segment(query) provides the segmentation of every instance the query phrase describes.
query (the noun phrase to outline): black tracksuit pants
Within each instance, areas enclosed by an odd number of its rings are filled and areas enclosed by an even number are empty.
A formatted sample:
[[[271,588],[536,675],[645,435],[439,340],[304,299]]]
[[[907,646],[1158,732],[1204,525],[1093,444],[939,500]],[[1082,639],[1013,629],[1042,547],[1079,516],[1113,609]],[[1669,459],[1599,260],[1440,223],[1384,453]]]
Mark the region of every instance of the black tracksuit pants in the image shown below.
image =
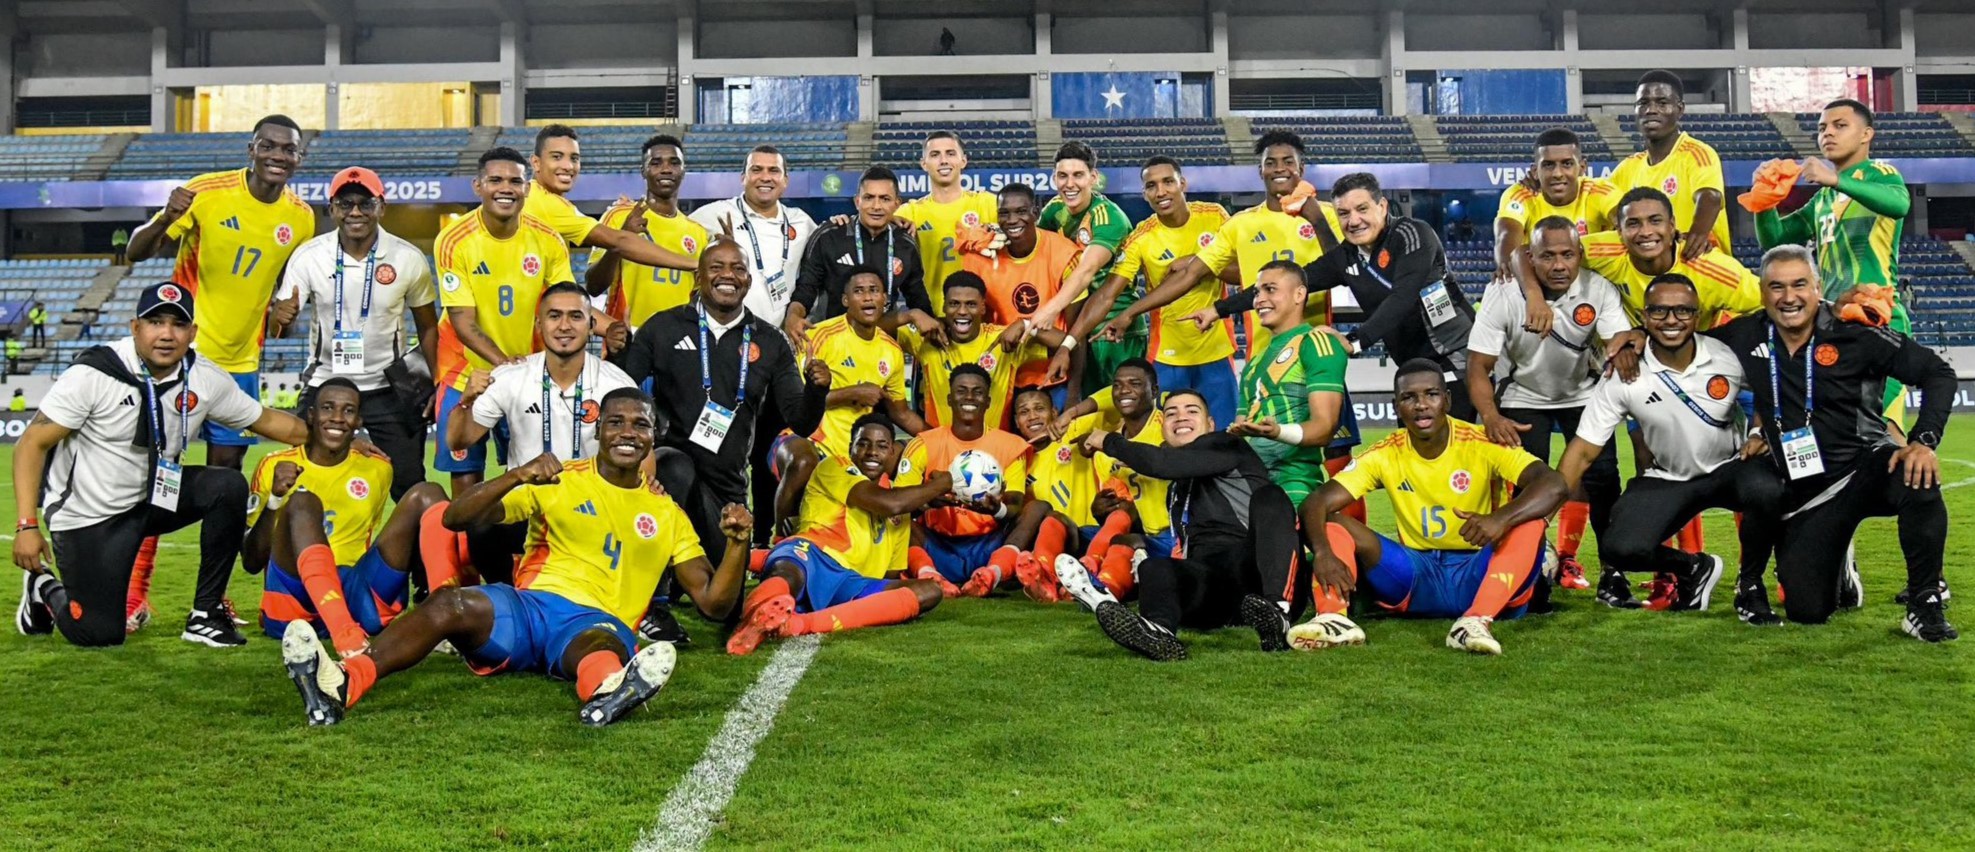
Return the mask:
[[[1635,477],[1614,507],[1613,514],[1626,520],[1599,537],[1599,554],[1606,568],[1626,572],[1665,572],[1687,577],[1696,569],[1695,556],[1664,545],[1665,540],[1706,508],[1727,508],[1745,514],[1738,533],[1741,548],[1739,577],[1745,580],[1761,577],[1776,541],[1785,490],[1783,479],[1764,459],[1749,461],[1736,459],[1695,480],[1677,481],[1645,476]]]
[[[1940,581],[1948,529],[1948,516],[1941,487],[1915,489],[1904,484],[1904,467],[1889,472],[1886,468],[1896,448],[1884,445],[1858,455],[1851,466],[1848,479],[1829,499],[1789,516],[1783,525],[1778,558],[1778,577],[1785,590],[1785,614],[1790,620],[1802,623],[1825,623],[1835,610],[1849,544],[1863,518],[1896,516],[1900,544],[1907,570],[1907,589],[1917,591],[1931,591]]]

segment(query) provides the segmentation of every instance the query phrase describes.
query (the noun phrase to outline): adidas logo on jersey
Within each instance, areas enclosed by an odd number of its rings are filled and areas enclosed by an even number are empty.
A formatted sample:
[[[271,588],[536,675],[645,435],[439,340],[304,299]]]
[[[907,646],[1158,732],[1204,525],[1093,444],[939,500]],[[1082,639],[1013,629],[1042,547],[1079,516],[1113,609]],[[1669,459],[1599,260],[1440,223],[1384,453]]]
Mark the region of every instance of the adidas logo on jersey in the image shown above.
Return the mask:
[[[1268,240],[1267,234],[1258,232],[1251,239],[1251,243],[1266,243]]]
[[[491,270],[484,260],[477,265],[472,274],[479,275],[486,275],[491,274]]]
[[[241,230],[241,226],[238,217],[229,217],[221,221],[220,225],[236,231]]]
[[[1402,481],[1398,489],[1399,491],[1409,493],[1414,493],[1414,490],[1409,481]]]
[[[853,357],[848,356],[841,362],[840,366],[854,369],[856,365]]]
[[[697,345],[695,341],[689,338],[682,338],[675,345],[675,350],[690,351],[697,351]]]
[[[598,512],[594,506],[592,501],[586,501],[575,509],[576,513],[592,516],[597,516]]]
[[[1661,402],[1663,398],[1655,391],[1650,393],[1646,400],[1646,404],[1651,404]]]
[[[136,406],[134,395],[126,395],[119,404],[121,406]]]
[[[925,221],[920,223],[917,229],[919,233],[931,233],[934,229],[932,223],[929,221]]]
[[[1158,259],[1164,261],[1169,261],[1175,258],[1174,254],[1170,249],[1166,249]]]
[[[541,409],[539,403],[530,403],[523,413],[530,414],[541,414]]]

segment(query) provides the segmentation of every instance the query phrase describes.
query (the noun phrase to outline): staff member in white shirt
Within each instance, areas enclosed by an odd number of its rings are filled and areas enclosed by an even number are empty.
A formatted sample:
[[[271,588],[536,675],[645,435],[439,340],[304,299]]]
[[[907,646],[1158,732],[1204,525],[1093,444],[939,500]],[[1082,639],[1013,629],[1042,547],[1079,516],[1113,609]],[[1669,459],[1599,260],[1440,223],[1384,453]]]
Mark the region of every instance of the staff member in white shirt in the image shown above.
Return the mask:
[[[197,332],[191,293],[168,281],[146,288],[139,297],[130,337],[85,351],[57,380],[15,448],[13,479],[18,521],[12,557],[27,574],[16,626],[27,635],[59,632],[79,646],[121,645],[125,640],[124,602],[141,541],[201,522],[200,563],[194,602],[181,638],[218,648],[246,644],[224,606],[227,583],[246,534],[247,481],[239,471],[221,467],[181,465],[182,451],[207,421],[295,446],[305,443],[309,428],[295,416],[264,407],[238,387],[229,373],[189,352]],[[36,516],[39,499],[49,534],[44,538]]]
[[[361,418],[373,442],[390,458],[393,467],[392,498],[396,500],[425,477],[426,409],[412,410],[386,380],[386,369],[406,351],[403,317],[409,309],[417,332],[419,354],[436,376],[437,297],[431,266],[424,253],[411,243],[384,231],[380,223],[386,209],[382,181],[369,169],[350,166],[331,180],[329,208],[335,230],[309,239],[292,254],[275,297],[298,311],[302,302],[314,303],[311,359],[303,372],[306,390],[298,410],[306,410],[315,389],[333,376],[351,380],[361,392]]]
[[[1651,281],[1643,298],[1648,342],[1634,381],[1613,375],[1596,386],[1558,469],[1573,489],[1628,415],[1636,421],[1653,461],[1644,475],[1634,478],[1612,512],[1626,520],[1599,537],[1600,557],[1606,569],[1598,590],[1599,601],[1617,607],[1634,607],[1622,571],[1671,573],[1677,585],[1672,610],[1704,610],[1723,571],[1723,559],[1707,553],[1690,554],[1664,545],[1668,537],[1707,507],[1742,511],[1740,572],[1734,606],[1740,619],[1755,625],[1779,624],[1761,580],[1775,542],[1785,491],[1783,479],[1760,458],[1768,450],[1760,432],[1740,424],[1738,397],[1744,386],[1744,369],[1733,350],[1721,341],[1694,334],[1700,299],[1694,283],[1682,273],[1664,273]]]
[[[804,251],[817,226],[805,211],[780,202],[789,184],[783,155],[772,145],[760,145],[749,153],[741,177],[743,192],[735,198],[718,200],[699,207],[688,217],[706,228],[709,234],[725,234],[739,245],[751,271],[754,286],[747,292],[744,305],[755,316],[780,329],[795,288]]]

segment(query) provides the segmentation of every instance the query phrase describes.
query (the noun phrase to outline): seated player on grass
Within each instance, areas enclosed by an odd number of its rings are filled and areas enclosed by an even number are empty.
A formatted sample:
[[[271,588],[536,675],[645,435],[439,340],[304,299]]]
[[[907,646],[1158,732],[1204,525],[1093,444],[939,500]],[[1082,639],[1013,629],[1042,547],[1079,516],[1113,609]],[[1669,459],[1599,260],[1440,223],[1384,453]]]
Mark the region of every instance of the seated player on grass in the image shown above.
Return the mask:
[[[1395,408],[1403,428],[1373,446],[1326,484],[1301,508],[1305,533],[1315,554],[1312,578],[1322,593],[1349,594],[1361,580],[1377,604],[1389,613],[1428,618],[1456,618],[1446,640],[1448,647],[1486,654],[1502,653],[1489,627],[1496,618],[1520,618],[1532,596],[1543,555],[1546,520],[1569,494],[1562,477],[1523,449],[1491,443],[1482,427],[1449,418],[1450,393],[1441,366],[1423,358],[1401,364],[1395,376]],[[1350,503],[1381,487],[1387,492],[1400,525],[1397,542],[1341,514]],[[1337,635],[1315,620],[1290,630],[1291,643],[1301,650],[1338,644]],[[1509,484],[1515,485],[1515,498],[1504,500]]]
[[[307,445],[274,452],[261,459],[251,483],[243,561],[250,571],[266,568],[260,618],[263,630],[271,637],[281,637],[291,622],[303,622],[328,637],[341,656],[357,653],[407,606],[410,571],[417,565],[419,520],[427,508],[445,503],[445,493],[434,483],[421,483],[405,493],[385,520],[394,472],[390,462],[351,451],[355,435],[363,426],[360,391],[349,378],[330,378],[317,389],[304,416],[310,427]]]
[[[908,577],[937,580],[946,596],[984,597],[1005,581],[1014,581],[1017,548],[1006,543],[1015,520],[1020,514],[1025,496],[1017,486],[975,502],[927,509],[914,525]],[[991,376],[977,364],[962,364],[952,371],[949,381],[949,406],[954,419],[951,425],[923,431],[908,444],[895,481],[897,488],[921,485],[932,471],[948,471],[956,457],[969,450],[983,451],[1000,463],[1005,483],[1025,483],[1028,443],[1012,433],[984,423],[992,395]]]
[[[892,488],[890,478],[896,445],[891,422],[874,412],[854,423],[849,456],[833,455],[816,466],[801,503],[801,530],[766,553],[765,577],[743,604],[743,621],[726,644],[729,654],[748,655],[769,635],[785,637],[902,623],[932,610],[944,596],[937,582],[927,579],[902,579],[910,537],[910,515],[949,495],[952,480],[946,470],[931,470],[922,485]]]
[[[1273,261],[1263,267],[1254,285],[1254,315],[1271,332],[1267,344],[1244,367],[1239,388],[1242,415],[1227,427],[1230,433],[1247,439],[1294,505],[1299,505],[1328,479],[1326,448],[1332,441],[1346,407],[1345,378],[1349,356],[1340,340],[1328,333],[1315,331],[1302,317],[1308,294],[1302,267],[1290,261]]]
[[[1022,550],[1016,561],[1016,575],[1026,594],[1037,602],[1055,603],[1064,597],[1053,567],[1057,558],[1073,550],[1081,550],[1099,529],[1091,506],[1098,485],[1091,457],[1077,450],[1078,439],[1096,423],[1097,414],[1087,415],[1090,426],[1065,434],[1056,434],[1053,427],[1058,414],[1049,388],[1025,386],[1015,391],[1013,406],[1015,431],[1033,447],[1027,467],[1026,500],[1007,541]]]
[[[600,414],[601,452],[593,459],[565,465],[547,453],[459,495],[444,513],[447,526],[454,529],[519,520],[539,521],[546,533],[527,558],[542,567],[526,591],[505,584],[440,588],[373,638],[369,649],[339,663],[328,655],[307,622],[292,622],[283,638],[283,656],[289,676],[301,693],[310,725],[333,725],[378,679],[418,664],[443,640],[459,650],[475,673],[532,672],[575,681],[582,723],[596,727],[616,721],[655,695],[670,677],[677,655],[671,643],[654,643],[632,655],[636,639],[629,625],[638,621],[669,567],[707,619],[724,619],[738,599],[746,568],[753,519],[743,506],[729,504],[720,521],[728,546],[719,567],[710,566],[684,512],[642,475],[640,467],[652,448],[655,415],[650,398],[638,389],[618,389],[604,397]]]

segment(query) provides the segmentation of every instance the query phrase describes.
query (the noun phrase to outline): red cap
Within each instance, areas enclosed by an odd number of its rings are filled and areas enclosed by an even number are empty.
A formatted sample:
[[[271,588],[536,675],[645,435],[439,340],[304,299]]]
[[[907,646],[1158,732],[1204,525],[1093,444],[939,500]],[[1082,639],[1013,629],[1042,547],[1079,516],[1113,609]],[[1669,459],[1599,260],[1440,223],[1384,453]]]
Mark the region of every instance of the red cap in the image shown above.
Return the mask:
[[[343,189],[352,184],[360,186],[368,191],[375,197],[382,198],[384,190],[381,180],[375,172],[366,168],[353,166],[339,171],[332,180],[329,187],[329,195],[333,197],[341,193]]]

